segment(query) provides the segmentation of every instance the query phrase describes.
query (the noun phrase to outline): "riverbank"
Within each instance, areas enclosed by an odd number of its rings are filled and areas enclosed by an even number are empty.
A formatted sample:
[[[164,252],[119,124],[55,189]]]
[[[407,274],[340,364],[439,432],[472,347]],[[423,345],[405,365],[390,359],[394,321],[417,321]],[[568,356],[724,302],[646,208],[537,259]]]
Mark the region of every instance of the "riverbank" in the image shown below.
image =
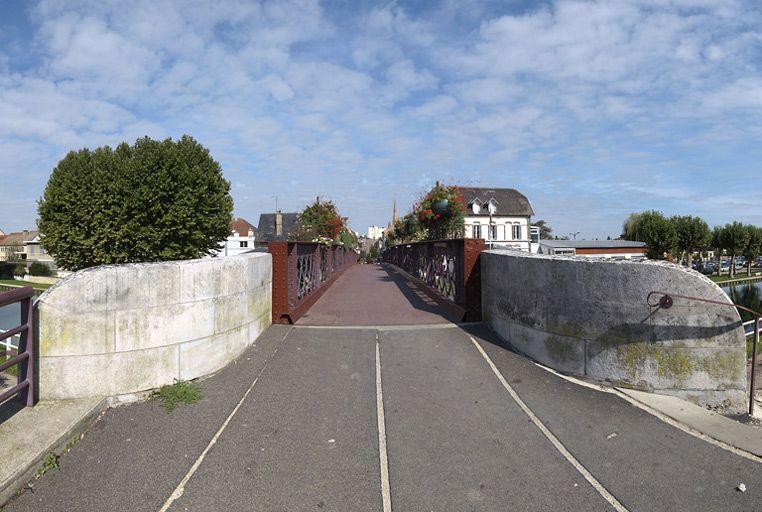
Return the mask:
[[[36,290],[44,291],[53,286],[52,284],[34,283],[23,281],[11,279],[0,279],[0,291],[3,291],[1,287],[17,287],[32,286]]]
[[[762,281],[762,272],[755,272],[757,275],[748,276],[744,275],[742,277],[738,277],[738,275],[733,276],[723,275],[718,276],[714,275],[708,276],[711,280],[718,284],[725,286],[758,282]]]

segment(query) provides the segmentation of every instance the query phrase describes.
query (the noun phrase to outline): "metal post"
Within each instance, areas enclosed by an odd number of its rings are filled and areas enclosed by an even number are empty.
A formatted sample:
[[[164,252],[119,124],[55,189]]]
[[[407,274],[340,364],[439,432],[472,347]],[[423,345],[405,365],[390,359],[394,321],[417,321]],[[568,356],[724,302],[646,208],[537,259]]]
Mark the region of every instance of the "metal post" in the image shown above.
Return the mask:
[[[34,395],[34,354],[35,350],[34,343],[34,333],[33,316],[32,297],[28,297],[20,301],[20,325],[26,325],[26,328],[20,335],[17,354],[27,353],[28,357],[18,364],[18,384],[27,383],[24,389],[22,399],[29,408],[35,404]]]
[[[749,403],[749,415],[753,417],[755,402],[755,383],[757,354],[760,337],[760,317],[756,315],[755,319],[754,330],[755,328],[754,340],[752,349],[751,368],[750,396]]]

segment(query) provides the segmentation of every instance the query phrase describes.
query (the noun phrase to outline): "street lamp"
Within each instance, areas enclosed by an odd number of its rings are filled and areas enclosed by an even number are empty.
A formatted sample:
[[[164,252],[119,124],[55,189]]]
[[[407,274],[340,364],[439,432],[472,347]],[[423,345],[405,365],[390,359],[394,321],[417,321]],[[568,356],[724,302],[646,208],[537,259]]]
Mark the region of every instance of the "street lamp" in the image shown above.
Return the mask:
[[[581,234],[580,233],[579,231],[577,232],[570,232],[569,235],[573,237],[574,240],[576,240],[577,235]]]

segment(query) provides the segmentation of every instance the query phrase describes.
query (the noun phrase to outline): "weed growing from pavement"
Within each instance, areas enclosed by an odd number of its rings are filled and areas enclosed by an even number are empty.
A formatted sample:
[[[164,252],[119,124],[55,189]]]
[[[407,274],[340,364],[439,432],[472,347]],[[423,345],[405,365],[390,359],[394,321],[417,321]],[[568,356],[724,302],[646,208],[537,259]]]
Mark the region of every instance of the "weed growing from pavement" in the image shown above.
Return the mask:
[[[198,402],[201,397],[201,390],[197,383],[180,380],[171,385],[162,386],[157,393],[158,397],[161,401],[164,408],[168,413],[174,410],[180,403],[191,404]]]
[[[38,470],[37,475],[38,477],[44,475],[48,471],[54,469],[59,469],[59,461],[58,463],[59,456],[53,452],[49,452],[45,458],[42,467]]]

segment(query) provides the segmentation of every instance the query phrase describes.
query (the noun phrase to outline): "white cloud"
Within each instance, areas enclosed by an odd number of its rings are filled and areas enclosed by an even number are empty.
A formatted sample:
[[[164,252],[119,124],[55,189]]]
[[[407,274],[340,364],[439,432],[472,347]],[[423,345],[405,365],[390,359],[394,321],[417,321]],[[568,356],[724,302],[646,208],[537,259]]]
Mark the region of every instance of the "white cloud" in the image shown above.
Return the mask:
[[[576,213],[600,230],[620,222],[595,213],[637,209],[641,197],[677,207],[706,191],[711,178],[660,182],[662,194],[650,193],[651,187],[627,179],[657,180],[658,171],[677,173],[689,160],[680,149],[714,142],[719,154],[738,156],[734,146],[758,139],[762,130],[762,84],[759,79],[762,15],[753,4],[726,0],[621,0],[557,0],[539,8],[512,12],[507,4],[493,14],[488,3],[446,1],[419,14],[392,2],[352,13],[327,11],[316,1],[267,2],[229,1],[180,3],[168,0],[138,0],[125,9],[121,3],[79,0],[63,3],[45,0],[32,10],[33,43],[28,56],[0,47],[0,151],[35,151],[22,161],[0,154],[0,180],[13,186],[20,166],[34,170],[25,184],[26,213],[0,205],[0,218],[14,216],[18,227],[33,222],[35,201],[54,162],[70,149],[114,143],[144,135],[163,137],[190,133],[210,148],[234,183],[239,212],[253,217],[270,206],[277,193],[284,208],[296,208],[313,195],[332,195],[359,224],[385,223],[393,196],[403,210],[433,179],[521,187],[537,198],[540,215],[568,224]],[[720,206],[709,203],[710,214],[722,217]]]

